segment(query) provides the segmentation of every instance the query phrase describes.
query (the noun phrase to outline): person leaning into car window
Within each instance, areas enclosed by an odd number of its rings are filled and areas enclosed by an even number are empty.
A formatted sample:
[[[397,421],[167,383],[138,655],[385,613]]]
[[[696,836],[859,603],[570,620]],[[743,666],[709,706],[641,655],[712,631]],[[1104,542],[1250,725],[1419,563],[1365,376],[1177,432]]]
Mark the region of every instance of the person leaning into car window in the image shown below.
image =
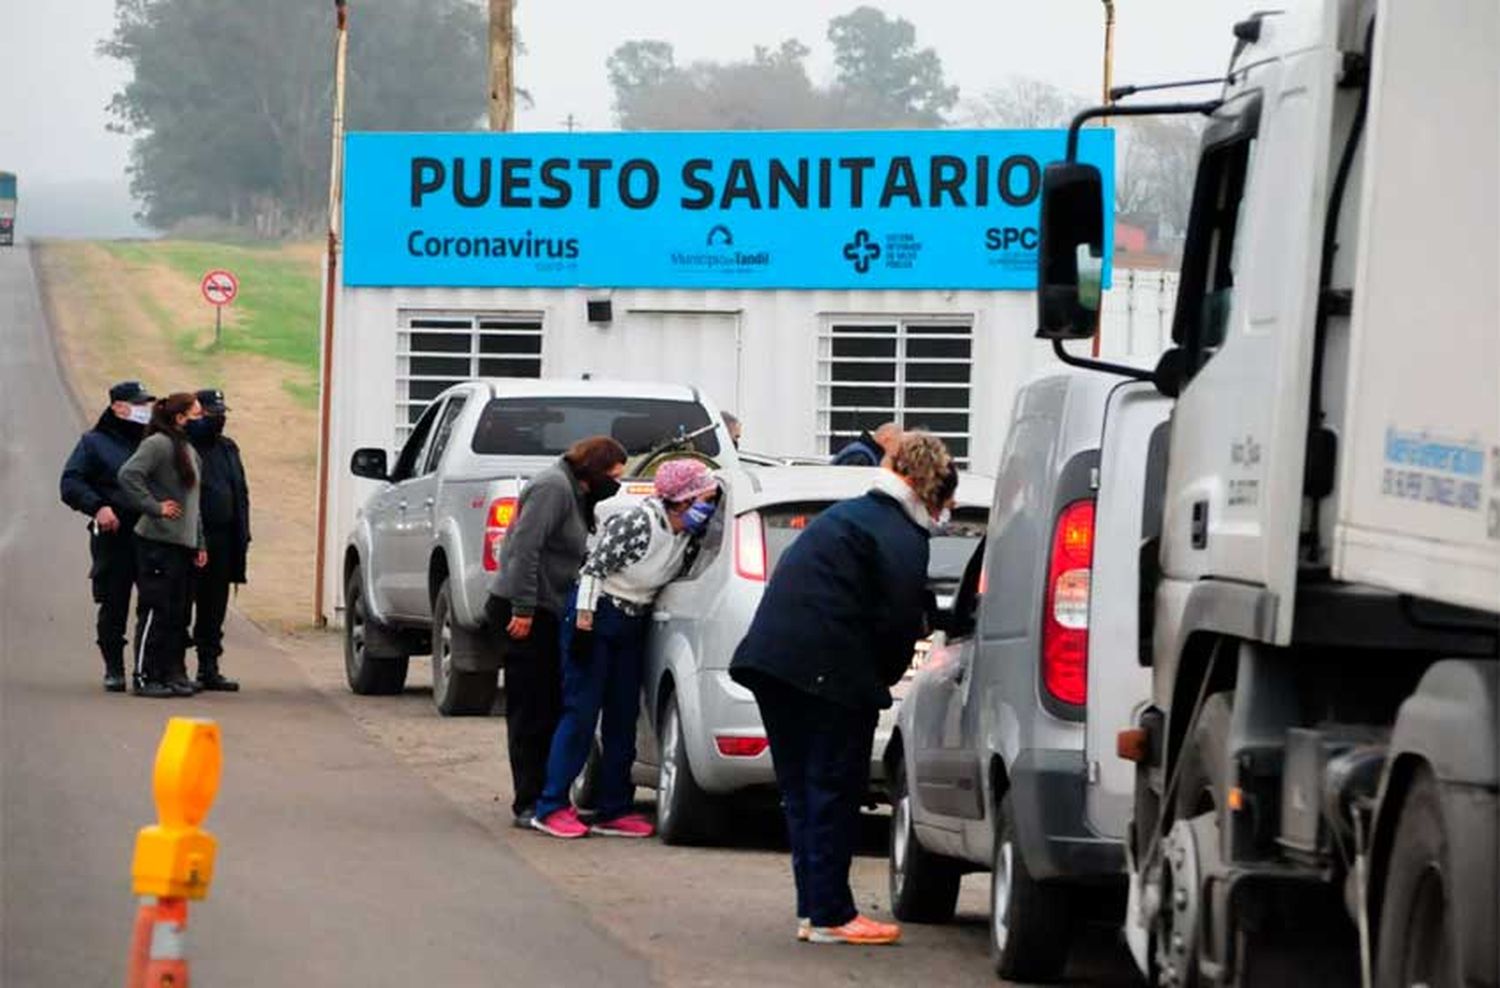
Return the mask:
[[[860,916],[848,882],[861,805],[869,793],[869,767],[879,710],[892,706],[891,688],[908,668],[915,642],[925,634],[930,597],[927,590],[930,533],[953,496],[952,457],[936,437],[911,432],[894,446],[888,466],[869,493],[836,505],[821,514],[787,550],[773,574],[747,634],[731,662],[730,676],[754,693],[766,731],[790,837],[798,914],[798,939],[818,943],[889,944],[900,939],[901,927]]]
[[[558,462],[536,474],[520,492],[515,518],[500,548],[499,571],[486,604],[487,624],[495,633],[504,652],[508,752],[514,787],[513,811],[517,827],[529,827],[543,785],[550,746],[562,711],[560,622],[574,592],[594,523],[594,505],[616,494],[627,457],[624,447],[612,438],[601,436],[576,442]]]
[[[706,466],[696,459],[677,459],[661,464],[654,477],[654,495],[635,508],[610,517],[582,570],[575,606],[563,623],[563,715],[552,740],[545,790],[537,803],[533,827],[558,838],[577,838],[591,834],[636,838],[651,837],[653,824],[632,810],[634,788],[629,775],[636,756],[636,729],[652,606],[658,592],[684,571],[690,542],[705,531],[716,510],[719,485]],[[601,725],[599,804],[593,826],[583,823],[569,801],[569,789],[588,759],[597,723]]]

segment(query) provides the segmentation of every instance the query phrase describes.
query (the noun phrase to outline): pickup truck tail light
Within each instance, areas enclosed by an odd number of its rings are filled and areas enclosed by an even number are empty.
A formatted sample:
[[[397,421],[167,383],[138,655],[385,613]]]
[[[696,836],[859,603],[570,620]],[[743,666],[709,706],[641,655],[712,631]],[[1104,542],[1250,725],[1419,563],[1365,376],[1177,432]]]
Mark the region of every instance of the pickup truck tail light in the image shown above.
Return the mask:
[[[1092,498],[1071,502],[1059,513],[1053,535],[1042,624],[1042,679],[1047,693],[1056,700],[1069,705],[1083,706],[1087,697],[1087,658],[1091,571],[1096,507]]]
[[[749,758],[755,758],[762,754],[768,747],[768,738],[761,736],[717,735],[715,739],[717,748],[720,754],[726,757]]]
[[[503,497],[492,502],[487,512],[482,561],[485,571],[494,572],[499,570],[499,554],[501,544],[508,530],[514,522],[518,508],[517,498],[511,497]]]
[[[768,567],[764,528],[759,514],[754,511],[738,516],[735,527],[735,566],[737,574],[744,579],[759,582],[766,582]]]

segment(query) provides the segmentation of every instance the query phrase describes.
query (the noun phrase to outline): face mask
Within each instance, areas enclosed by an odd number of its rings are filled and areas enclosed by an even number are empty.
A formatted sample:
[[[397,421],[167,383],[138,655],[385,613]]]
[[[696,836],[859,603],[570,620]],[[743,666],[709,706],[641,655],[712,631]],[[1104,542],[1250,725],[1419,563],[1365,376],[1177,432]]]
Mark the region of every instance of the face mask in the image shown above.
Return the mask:
[[[707,528],[716,511],[716,504],[712,502],[699,501],[693,503],[684,513],[682,517],[682,523],[685,530],[694,535],[701,535]]]
[[[215,417],[204,417],[197,419],[191,419],[186,422],[185,427],[186,433],[191,440],[200,441],[216,438],[222,432],[223,420]]]
[[[609,499],[618,494],[621,488],[620,482],[610,477],[603,477],[590,484],[589,499],[596,503]]]
[[[140,425],[149,425],[152,418],[152,408],[148,405],[131,405],[127,420]]]

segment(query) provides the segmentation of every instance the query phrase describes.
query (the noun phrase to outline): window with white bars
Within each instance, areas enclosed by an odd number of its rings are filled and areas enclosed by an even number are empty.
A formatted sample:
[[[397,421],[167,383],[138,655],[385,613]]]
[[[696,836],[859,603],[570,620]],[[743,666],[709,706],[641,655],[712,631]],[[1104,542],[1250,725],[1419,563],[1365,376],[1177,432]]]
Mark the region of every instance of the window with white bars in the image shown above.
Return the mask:
[[[835,320],[826,325],[820,338],[819,377],[819,440],[824,451],[832,455],[863,432],[893,420],[906,429],[927,431],[943,439],[961,465],[967,468],[969,457],[973,343],[972,325],[968,321],[938,320],[847,320]]]
[[[480,377],[541,378],[542,369],[542,317],[538,314],[489,314],[410,312],[402,315],[398,337],[396,396],[396,443],[399,448],[430,402],[453,384]]]

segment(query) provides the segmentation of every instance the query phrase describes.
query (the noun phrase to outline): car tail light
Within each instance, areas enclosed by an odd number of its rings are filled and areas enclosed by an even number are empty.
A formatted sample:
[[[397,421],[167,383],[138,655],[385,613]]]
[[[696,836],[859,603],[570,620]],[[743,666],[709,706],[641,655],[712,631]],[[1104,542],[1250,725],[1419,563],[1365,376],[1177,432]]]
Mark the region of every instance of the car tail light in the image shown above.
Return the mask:
[[[740,577],[757,582],[764,582],[767,578],[767,554],[763,524],[759,514],[750,512],[739,516],[736,521],[735,564],[737,573]]]
[[[1052,697],[1066,704],[1081,705],[1086,702],[1089,600],[1095,516],[1095,507],[1092,498],[1068,504],[1057,518],[1051,549],[1042,626],[1042,670],[1044,687]]]
[[[719,735],[715,738],[717,748],[720,754],[727,757],[746,758],[756,758],[768,748],[768,739],[763,736],[741,736]]]
[[[512,497],[503,497],[492,502],[487,513],[483,552],[483,569],[490,572],[498,571],[500,546],[508,530],[514,522],[518,509],[517,499]]]

